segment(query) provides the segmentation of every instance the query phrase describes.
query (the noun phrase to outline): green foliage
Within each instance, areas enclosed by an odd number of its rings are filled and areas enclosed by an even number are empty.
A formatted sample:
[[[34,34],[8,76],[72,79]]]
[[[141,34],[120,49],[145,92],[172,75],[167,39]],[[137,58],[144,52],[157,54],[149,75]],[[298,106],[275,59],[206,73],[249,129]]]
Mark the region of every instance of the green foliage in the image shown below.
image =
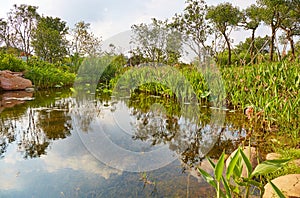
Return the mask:
[[[291,132],[299,127],[300,98],[300,94],[299,90],[300,86],[300,77],[299,64],[293,63],[279,62],[281,63],[267,63],[256,65],[241,67],[230,67],[222,69],[223,78],[225,81],[225,86],[227,94],[227,98],[233,106],[244,108],[249,105],[253,105],[257,111],[264,111],[264,117],[271,125],[274,121],[278,125],[279,130],[286,133],[287,129],[286,123],[289,123],[289,127]],[[299,133],[294,133],[295,138],[299,137]]]
[[[17,58],[13,55],[12,54],[8,54],[0,53],[0,70],[9,70],[15,72],[21,72],[25,70],[26,69],[26,65],[21,59]]]
[[[178,62],[178,57],[179,59],[182,46],[182,41],[181,34],[176,30],[168,28],[167,21],[161,21],[153,18],[151,24],[146,24],[142,23],[138,25],[133,25],[131,28],[133,32],[133,36],[131,42],[139,46],[134,50],[133,50],[135,54],[143,56],[149,61],[146,62],[167,63],[174,63]]]
[[[32,45],[35,51],[36,55],[43,59],[44,60],[53,63],[60,61],[64,58],[67,53],[67,41],[65,37],[67,33],[68,28],[66,26],[66,22],[63,21],[59,18],[45,17],[41,17],[38,21],[37,28],[33,30],[32,41]]]
[[[67,71],[64,71],[58,68],[53,64],[33,58],[29,60],[28,65],[28,69],[26,73],[25,74],[25,78],[27,78],[31,80],[36,87],[41,88],[59,87],[64,86],[68,86],[72,85],[75,79],[75,74]]]
[[[182,34],[182,40],[197,56],[199,60],[201,57],[203,52],[202,48],[209,48],[205,43],[208,37],[212,30],[211,29],[205,18],[207,10],[207,5],[203,0],[199,1],[200,0],[186,0],[186,6],[183,14],[176,14],[172,19],[172,23],[168,25]]]
[[[242,19],[242,14],[239,8],[235,7],[230,3],[226,3],[220,4],[216,6],[212,6],[208,9],[206,17],[213,25],[215,29],[221,33],[224,37],[227,44],[228,54],[228,65],[231,65],[231,44],[230,40],[228,36],[228,31],[230,27],[236,27],[238,24]]]
[[[260,164],[253,170],[249,160],[244,153],[240,147],[234,155],[226,169],[224,165],[225,161],[225,153],[223,152],[218,161],[216,165],[208,158],[211,165],[214,170],[214,176],[212,176],[202,169],[198,168],[199,172],[206,181],[215,188],[218,197],[229,197],[245,195],[245,197],[249,197],[250,195],[249,191],[250,187],[257,187],[260,191],[262,196],[264,192],[264,185],[261,180],[259,182],[255,180],[255,176],[261,176],[266,175],[281,168],[285,166],[289,159],[279,160],[273,160],[265,161]],[[242,161],[246,164],[247,171],[248,173],[247,177],[241,177]],[[278,196],[282,195],[281,191],[274,185],[271,184]],[[246,189],[246,194],[239,189],[244,186]],[[220,187],[221,181],[224,187],[225,191],[224,193]],[[226,172],[226,177],[222,176],[224,171]]]

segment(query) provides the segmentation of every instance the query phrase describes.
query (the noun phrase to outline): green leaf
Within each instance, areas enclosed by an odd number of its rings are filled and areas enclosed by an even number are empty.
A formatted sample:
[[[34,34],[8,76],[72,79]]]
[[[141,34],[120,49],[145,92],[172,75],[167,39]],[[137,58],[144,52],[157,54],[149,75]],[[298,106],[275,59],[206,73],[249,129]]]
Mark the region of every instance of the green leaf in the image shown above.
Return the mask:
[[[240,153],[242,157],[244,162],[245,162],[248,174],[248,178],[250,178],[252,171],[252,166],[249,160],[245,154],[241,149],[240,152]]]
[[[263,175],[276,171],[280,168],[284,166],[290,159],[282,159],[278,160],[269,160],[265,161],[258,165],[252,173],[252,177],[256,175]]]
[[[235,167],[234,165],[234,171],[233,169],[234,175],[235,176],[238,178],[240,178],[242,173],[242,162],[241,164],[242,159],[240,158],[238,158],[236,165]]]
[[[230,160],[230,162],[227,168],[226,174],[226,178],[228,181],[233,173],[234,169],[237,164],[238,160],[240,157],[239,153],[240,149],[238,149],[238,150]]]
[[[200,168],[198,168],[199,173],[200,173],[205,180],[207,182],[216,189],[217,189],[217,185],[215,179],[208,173],[202,169]]]
[[[279,198],[285,198],[285,196],[284,195],[276,185],[270,181],[269,182],[273,189],[276,193]]]
[[[227,181],[226,181],[224,177],[222,177],[222,182],[223,182],[226,193],[226,196],[227,198],[231,198],[231,195],[229,185]]]
[[[209,158],[207,158],[208,161],[213,169],[215,169],[215,165],[216,166],[213,161]]]
[[[222,176],[223,171],[224,167],[224,161],[225,153],[223,152],[218,161],[215,168],[215,177],[218,182],[219,182]]]

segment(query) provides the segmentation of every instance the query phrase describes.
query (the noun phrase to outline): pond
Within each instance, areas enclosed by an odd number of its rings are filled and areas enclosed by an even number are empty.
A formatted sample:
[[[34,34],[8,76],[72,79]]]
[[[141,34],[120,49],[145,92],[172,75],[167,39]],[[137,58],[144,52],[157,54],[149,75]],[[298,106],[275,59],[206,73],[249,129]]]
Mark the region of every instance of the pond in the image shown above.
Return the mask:
[[[216,109],[205,103],[195,105],[187,104],[178,104],[176,100],[140,93],[134,93],[127,97],[120,98],[103,95],[88,93],[81,97],[74,96],[70,89],[57,89],[30,93],[22,91],[1,93],[0,98],[0,130],[0,167],[1,171],[0,182],[0,197],[214,197],[214,190],[197,173],[195,167],[200,166],[210,172],[209,164],[204,160],[206,155],[216,160],[225,147],[227,152],[233,151],[246,135],[245,125],[247,121],[242,113],[227,109]]]

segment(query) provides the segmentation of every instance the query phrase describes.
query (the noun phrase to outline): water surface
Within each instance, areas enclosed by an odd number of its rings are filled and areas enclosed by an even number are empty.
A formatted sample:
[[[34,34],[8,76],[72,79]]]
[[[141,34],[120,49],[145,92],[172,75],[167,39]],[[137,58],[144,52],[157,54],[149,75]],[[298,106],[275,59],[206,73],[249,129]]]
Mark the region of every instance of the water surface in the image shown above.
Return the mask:
[[[197,104],[200,112],[195,118],[192,113],[183,114],[182,112],[193,112],[188,108],[189,104],[179,104],[173,100],[138,93],[124,98],[117,98],[106,96],[98,96],[88,93],[83,97],[76,97],[67,89],[31,93],[23,92],[5,92],[0,95],[1,104],[0,109],[0,167],[1,171],[0,182],[0,197],[214,197],[213,191],[192,167],[201,166],[205,169],[211,171],[208,164],[203,158],[207,155],[213,158],[217,158],[225,147],[227,151],[233,150],[245,134],[243,127],[244,117],[227,109],[219,110],[212,109],[206,104]],[[224,115],[224,123],[220,126],[216,119],[215,115]]]

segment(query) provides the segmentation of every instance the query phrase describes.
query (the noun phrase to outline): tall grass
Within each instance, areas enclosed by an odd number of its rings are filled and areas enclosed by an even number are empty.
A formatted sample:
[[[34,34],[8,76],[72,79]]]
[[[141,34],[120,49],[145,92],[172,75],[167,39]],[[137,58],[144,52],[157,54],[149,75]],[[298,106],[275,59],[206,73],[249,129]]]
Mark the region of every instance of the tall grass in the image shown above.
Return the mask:
[[[263,111],[264,117],[269,123],[278,125],[280,131],[294,131],[299,130],[300,114],[300,94],[299,90],[300,86],[300,67],[299,63],[281,62],[275,63],[265,63],[256,65],[241,67],[229,67],[222,70],[223,77],[225,81],[226,90],[227,94],[227,98],[234,107],[243,108],[250,105],[254,107],[258,111]],[[295,138],[299,138],[299,131],[294,133]]]

